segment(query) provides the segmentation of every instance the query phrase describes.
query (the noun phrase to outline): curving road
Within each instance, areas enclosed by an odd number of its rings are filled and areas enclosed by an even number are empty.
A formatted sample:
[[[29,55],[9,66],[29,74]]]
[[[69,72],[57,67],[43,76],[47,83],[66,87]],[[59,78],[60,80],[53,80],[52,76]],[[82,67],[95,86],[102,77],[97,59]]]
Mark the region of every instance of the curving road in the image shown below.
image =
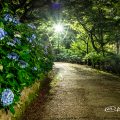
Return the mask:
[[[41,95],[30,105],[23,116],[22,120],[120,120],[120,77],[116,76],[106,73],[95,70],[83,65],[72,64],[66,63],[55,63],[54,68],[54,72],[55,70],[56,74],[55,78],[50,85],[51,87],[48,94],[41,101]]]

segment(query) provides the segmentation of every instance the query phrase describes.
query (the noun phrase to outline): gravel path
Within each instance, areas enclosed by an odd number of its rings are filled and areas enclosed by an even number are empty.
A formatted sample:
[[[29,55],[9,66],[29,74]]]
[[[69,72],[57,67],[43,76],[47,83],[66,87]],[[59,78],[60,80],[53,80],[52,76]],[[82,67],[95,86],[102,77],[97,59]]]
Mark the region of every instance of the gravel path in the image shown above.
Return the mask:
[[[27,109],[21,120],[120,120],[120,77],[119,77],[106,73],[95,70],[83,65],[72,64],[66,63],[55,63],[54,70],[55,68],[56,74],[56,79],[52,81],[50,85],[48,90],[44,90],[38,97]],[[111,106],[112,106],[112,108],[106,111],[105,112],[105,108]],[[48,91],[48,92],[47,96],[43,94]]]

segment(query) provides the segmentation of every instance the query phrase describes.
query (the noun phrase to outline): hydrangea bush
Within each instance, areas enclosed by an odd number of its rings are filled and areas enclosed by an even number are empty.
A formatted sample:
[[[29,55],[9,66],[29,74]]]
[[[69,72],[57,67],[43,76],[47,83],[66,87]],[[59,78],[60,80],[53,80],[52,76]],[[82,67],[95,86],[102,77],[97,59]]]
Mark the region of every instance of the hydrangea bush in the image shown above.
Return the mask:
[[[52,69],[53,61],[52,57],[51,46],[49,42],[49,40],[45,41],[38,37],[37,31],[37,27],[32,23],[21,23],[18,17],[13,15],[9,13],[4,13],[0,19],[1,20],[0,25],[0,108],[10,109],[9,110],[14,114],[14,110],[13,106],[19,101],[20,94],[24,87],[29,86],[37,80],[41,80],[46,73]]]

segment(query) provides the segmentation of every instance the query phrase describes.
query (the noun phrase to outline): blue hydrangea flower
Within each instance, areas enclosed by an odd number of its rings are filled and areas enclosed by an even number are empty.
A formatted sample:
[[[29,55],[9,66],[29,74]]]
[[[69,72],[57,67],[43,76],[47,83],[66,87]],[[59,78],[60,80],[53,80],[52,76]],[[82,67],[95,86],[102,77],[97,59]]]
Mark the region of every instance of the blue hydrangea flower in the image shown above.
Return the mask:
[[[13,41],[14,44],[21,44],[21,42],[18,38],[14,38]]]
[[[33,67],[33,70],[36,71],[38,70],[37,67]]]
[[[36,39],[36,35],[34,34],[32,34],[32,39]]]
[[[27,38],[27,40],[31,43],[35,38],[36,40],[36,35],[34,34],[32,34],[32,36]]]
[[[20,60],[19,61],[19,65],[21,68],[25,68],[28,67],[28,63],[24,62],[26,61]]]
[[[48,54],[48,46],[45,46],[44,49],[44,53],[47,54]]]
[[[28,28],[29,27],[33,29],[36,29],[36,26],[33,24],[28,24]]]
[[[5,14],[4,16],[4,20],[7,21],[12,22],[13,18],[10,14]]]
[[[112,69],[112,66],[105,66],[105,69],[109,71],[113,70]]]
[[[4,29],[0,28],[0,40],[4,39],[4,38],[7,34],[6,30],[5,32]]]
[[[11,46],[15,46],[15,44],[11,42],[7,42],[7,45]]]
[[[48,51],[44,51],[44,54],[47,55],[48,53]]]
[[[19,57],[16,53],[13,52],[9,54],[6,56],[10,59],[12,59],[16,61],[20,58]]]
[[[3,106],[8,106],[12,104],[14,99],[14,93],[9,89],[4,89],[4,90],[1,95],[1,102]]]
[[[20,24],[20,20],[17,18],[13,18],[13,22],[15,25]]]
[[[34,40],[32,38],[27,38],[27,39],[30,43]]]
[[[44,51],[44,54],[47,55],[48,53],[48,51]]]

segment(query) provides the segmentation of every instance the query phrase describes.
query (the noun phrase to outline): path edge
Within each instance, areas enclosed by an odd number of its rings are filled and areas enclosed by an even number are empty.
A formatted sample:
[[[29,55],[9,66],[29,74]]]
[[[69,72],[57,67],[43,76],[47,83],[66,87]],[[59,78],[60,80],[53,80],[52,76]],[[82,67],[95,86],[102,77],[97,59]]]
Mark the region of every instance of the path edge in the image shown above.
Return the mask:
[[[14,116],[12,113],[8,112],[8,114],[6,114],[6,113],[2,108],[0,111],[0,120],[19,120],[24,113],[26,109],[36,98],[40,92],[43,86],[43,83],[44,85],[46,81],[45,79],[49,79],[50,80],[52,79],[54,75],[53,76],[53,71],[50,71],[49,73],[45,75],[44,79],[43,79],[41,80],[36,80],[31,86],[27,87],[26,87],[22,90],[19,102],[14,106],[15,112]]]

